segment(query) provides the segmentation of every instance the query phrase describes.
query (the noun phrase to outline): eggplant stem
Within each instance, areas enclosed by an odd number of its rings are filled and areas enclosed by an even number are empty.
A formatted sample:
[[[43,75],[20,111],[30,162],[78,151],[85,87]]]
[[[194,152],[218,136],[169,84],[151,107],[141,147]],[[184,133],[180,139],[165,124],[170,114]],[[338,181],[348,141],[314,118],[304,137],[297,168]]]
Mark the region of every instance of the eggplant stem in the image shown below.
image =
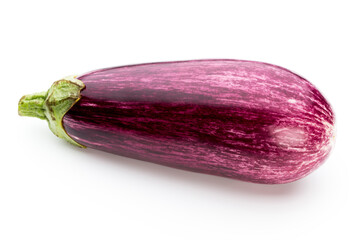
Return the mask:
[[[18,112],[20,116],[24,116],[35,117],[45,120],[46,118],[45,114],[45,110],[43,106],[45,100],[47,96],[47,92],[39,92],[41,93],[29,94],[24,96],[20,99],[18,107]]]
[[[47,121],[50,129],[57,136],[64,139],[70,143],[79,147],[86,148],[74,140],[67,134],[63,126],[62,121],[64,116],[81,97],[80,91],[85,88],[85,84],[74,76],[70,76],[55,82],[53,84],[48,91],[26,95],[21,98],[18,105],[18,112],[20,116],[36,117]]]

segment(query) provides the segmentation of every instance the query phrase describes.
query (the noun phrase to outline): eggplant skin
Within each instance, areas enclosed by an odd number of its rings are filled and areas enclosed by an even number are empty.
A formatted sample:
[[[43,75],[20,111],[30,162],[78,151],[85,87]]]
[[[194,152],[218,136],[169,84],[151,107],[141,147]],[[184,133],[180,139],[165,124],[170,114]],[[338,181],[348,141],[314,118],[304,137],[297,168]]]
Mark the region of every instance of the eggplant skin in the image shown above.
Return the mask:
[[[63,126],[70,137],[84,146],[128,157],[186,170],[233,178],[256,183],[274,184],[291,182],[306,176],[322,164],[332,148],[334,136],[334,114],[329,104],[319,91],[308,81],[296,74],[284,68],[266,63],[238,60],[193,60],[191,61],[165,62],[123,66],[97,70],[78,77],[86,86],[81,93],[81,98],[66,114],[63,119]]]

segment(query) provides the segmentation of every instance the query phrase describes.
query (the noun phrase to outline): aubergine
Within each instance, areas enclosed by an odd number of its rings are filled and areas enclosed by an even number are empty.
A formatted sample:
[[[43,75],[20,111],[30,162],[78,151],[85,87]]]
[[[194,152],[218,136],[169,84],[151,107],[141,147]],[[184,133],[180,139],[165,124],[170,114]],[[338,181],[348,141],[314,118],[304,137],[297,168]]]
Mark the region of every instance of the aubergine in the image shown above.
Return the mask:
[[[321,165],[329,154],[334,142],[334,113],[329,103],[313,84],[302,77],[284,68],[266,63],[250,61],[214,59],[140,64],[108,68],[94,71],[77,77],[68,77],[54,83],[48,91],[24,96],[19,103],[19,115],[36,117],[46,120],[54,134],[79,147],[88,147],[128,157],[186,170],[232,178],[257,183],[274,184],[291,182],[306,176]]]

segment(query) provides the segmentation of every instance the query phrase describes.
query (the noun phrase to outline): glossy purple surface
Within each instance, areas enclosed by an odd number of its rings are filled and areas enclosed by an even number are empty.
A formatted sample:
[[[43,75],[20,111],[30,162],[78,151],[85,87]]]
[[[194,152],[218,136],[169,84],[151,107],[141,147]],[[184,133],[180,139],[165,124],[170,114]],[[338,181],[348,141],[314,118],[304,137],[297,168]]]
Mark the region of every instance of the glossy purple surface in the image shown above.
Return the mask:
[[[334,118],[330,105],[315,87],[305,79],[281,67],[257,62],[234,60],[196,60],[192,61],[153,63],[118,67],[98,70],[79,77],[86,85],[80,100],[64,117],[63,124],[68,134],[76,141],[88,147],[129,157],[187,170],[234,178],[246,181],[261,183],[286,183],[302,178],[314,170],[324,161],[332,147]]]

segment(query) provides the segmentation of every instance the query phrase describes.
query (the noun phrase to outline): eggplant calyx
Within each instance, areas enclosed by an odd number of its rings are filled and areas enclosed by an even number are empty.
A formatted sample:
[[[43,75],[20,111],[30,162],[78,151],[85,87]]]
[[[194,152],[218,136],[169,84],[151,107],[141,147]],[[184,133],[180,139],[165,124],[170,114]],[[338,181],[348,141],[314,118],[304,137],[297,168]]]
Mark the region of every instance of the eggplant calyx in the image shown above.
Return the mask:
[[[62,121],[65,114],[80,100],[81,96],[80,91],[86,87],[83,82],[76,78],[76,76],[70,76],[53,83],[53,84],[48,91],[23,96],[20,100],[18,106],[18,112],[20,116],[36,117],[47,121],[50,129],[55,135],[63,139],[76,146],[85,148],[86,147],[78,143],[69,136],[64,129]]]

